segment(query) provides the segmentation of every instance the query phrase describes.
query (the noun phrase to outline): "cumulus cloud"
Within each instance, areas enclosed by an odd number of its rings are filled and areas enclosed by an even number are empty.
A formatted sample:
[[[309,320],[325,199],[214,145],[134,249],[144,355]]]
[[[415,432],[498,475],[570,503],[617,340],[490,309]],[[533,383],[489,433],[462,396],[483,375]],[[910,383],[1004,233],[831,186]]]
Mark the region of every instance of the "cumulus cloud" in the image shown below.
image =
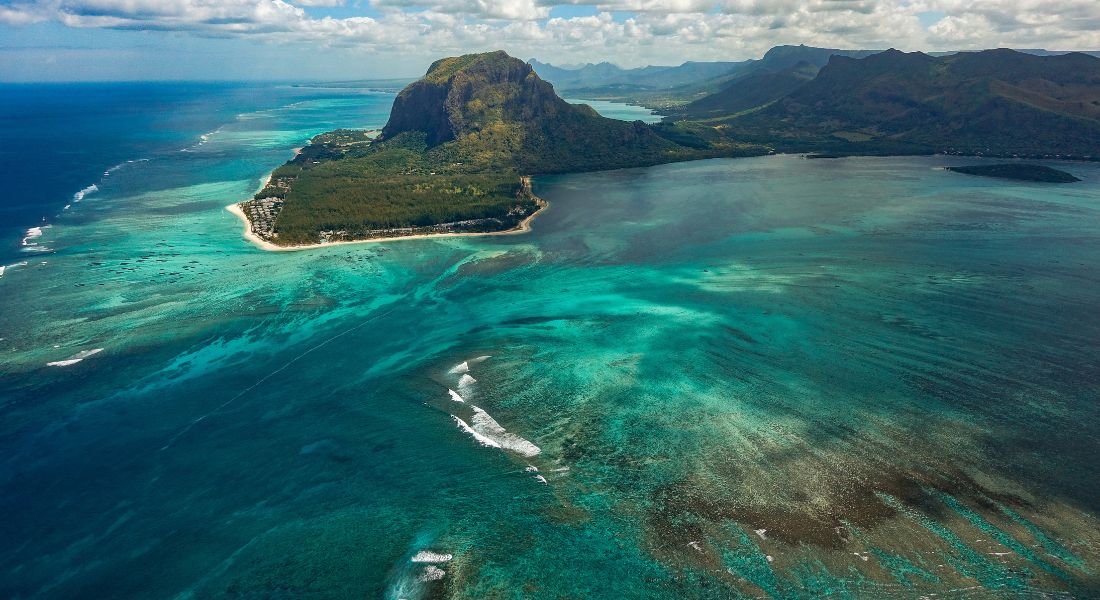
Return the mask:
[[[903,0],[372,0],[367,11],[364,2],[351,3],[366,14],[336,18],[315,13],[315,7],[345,5],[345,0],[16,0],[0,7],[0,23],[19,27],[50,20],[70,27],[185,32],[195,35],[223,37],[248,36],[275,43],[352,47],[426,57],[501,47],[518,56],[573,62],[611,59],[627,65],[680,63],[684,60],[731,60],[758,56],[774,44],[799,43],[828,47],[876,49],[887,48],[940,50],[1006,46],[1063,49],[1100,49],[1100,1],[1086,0]],[[597,14],[571,17],[554,16],[555,6],[590,6]]]
[[[378,8],[400,7],[405,8],[424,7],[431,11],[435,12],[475,16],[485,19],[508,20],[533,20],[546,18],[549,14],[551,7],[538,4],[535,0],[372,0],[372,5]]]

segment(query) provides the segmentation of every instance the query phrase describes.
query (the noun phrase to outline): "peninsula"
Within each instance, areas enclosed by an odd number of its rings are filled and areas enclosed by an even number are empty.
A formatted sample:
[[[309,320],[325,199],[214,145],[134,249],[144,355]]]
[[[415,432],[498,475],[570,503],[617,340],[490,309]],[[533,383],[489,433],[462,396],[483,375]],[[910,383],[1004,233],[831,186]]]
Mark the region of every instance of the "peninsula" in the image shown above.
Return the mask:
[[[396,98],[386,127],[373,139],[368,131],[340,130],[318,135],[291,160],[274,171],[266,185],[250,200],[229,208],[247,221],[247,235],[265,249],[297,249],[326,244],[418,237],[515,233],[525,231],[531,220],[546,204],[533,193],[530,175],[588,171],[649,165],[711,157],[767,154],[764,146],[726,142],[690,124],[649,124],[604,118],[588,106],[565,103],[526,63],[501,51],[436,60],[424,77],[404,88]]]

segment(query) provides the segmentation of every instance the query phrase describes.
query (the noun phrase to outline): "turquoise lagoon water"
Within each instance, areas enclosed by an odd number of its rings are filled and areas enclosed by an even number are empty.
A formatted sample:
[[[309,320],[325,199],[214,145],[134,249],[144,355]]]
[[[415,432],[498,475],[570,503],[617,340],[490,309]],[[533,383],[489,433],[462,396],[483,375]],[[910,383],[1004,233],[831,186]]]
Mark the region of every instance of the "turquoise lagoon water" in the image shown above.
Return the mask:
[[[572,99],[566,99],[566,101],[575,104],[586,104],[590,106],[602,115],[611,118],[629,121],[639,120],[649,123],[661,122],[663,116],[655,113],[651,110],[641,106],[633,105],[602,100]]]
[[[1100,385],[1100,166],[1062,165],[1086,181],[1064,187],[973,178],[937,169],[973,160],[938,157],[806,160],[793,156],[711,161],[536,179],[536,191],[552,203],[527,235],[362,244],[291,253],[265,253],[249,245],[224,205],[243,198],[313,133],[336,126],[376,127],[384,121],[390,97],[363,95],[286,100],[224,116],[217,134],[120,170],[33,240],[49,250],[22,252],[0,279],[0,486],[0,596],[87,598],[737,598],[1094,597],[1098,589],[1098,389]]]

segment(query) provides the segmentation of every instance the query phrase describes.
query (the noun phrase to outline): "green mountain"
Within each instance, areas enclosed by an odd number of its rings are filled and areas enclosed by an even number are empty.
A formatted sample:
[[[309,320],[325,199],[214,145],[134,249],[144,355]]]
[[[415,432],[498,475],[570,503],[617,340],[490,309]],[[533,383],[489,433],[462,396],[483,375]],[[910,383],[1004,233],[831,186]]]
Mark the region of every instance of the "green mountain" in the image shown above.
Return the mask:
[[[760,110],[729,117],[724,123],[726,135],[743,140],[765,142],[786,151],[822,150],[861,153],[928,153],[936,151],[969,154],[1100,157],[1100,59],[1082,53],[1040,56],[1002,49],[954,54],[940,57],[891,50],[860,59],[833,55],[817,77]]]
[[[371,140],[365,132],[339,131],[318,135],[300,155],[275,171],[268,185],[241,208],[250,220],[253,232],[263,240],[282,245],[421,234],[490,232],[514,229],[539,209],[540,202],[532,193],[526,175],[612,169],[710,157],[763,154],[767,148],[721,141],[714,129],[690,125],[631,123],[602,117],[588,106],[567,103],[525,63],[500,51],[442,59],[433,64],[423,78],[405,87],[396,97],[389,120],[377,139]]]
[[[639,122],[631,123],[602,117],[588,106],[570,104],[559,98],[550,84],[542,80],[528,64],[499,51],[444,59],[434,63],[423,78],[403,89],[395,101],[390,119],[382,133],[383,143],[406,136],[422,136],[427,145],[428,158],[443,165],[462,162],[466,170],[508,169],[527,174],[583,171],[661,163],[693,157],[696,152],[658,134],[656,129]]]

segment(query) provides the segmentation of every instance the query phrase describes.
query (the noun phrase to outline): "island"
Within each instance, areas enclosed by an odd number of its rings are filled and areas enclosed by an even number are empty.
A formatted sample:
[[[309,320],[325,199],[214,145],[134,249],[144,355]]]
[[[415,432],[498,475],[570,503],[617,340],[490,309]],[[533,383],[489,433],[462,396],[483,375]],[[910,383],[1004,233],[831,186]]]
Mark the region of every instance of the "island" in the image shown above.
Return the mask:
[[[1007,163],[1003,164],[945,167],[946,170],[970,175],[1037,182],[1062,183],[1077,182],[1081,180],[1073,175],[1064,171],[1040,165],[1016,163]]]
[[[589,106],[568,104],[524,62],[501,51],[440,59],[431,65],[424,77],[405,87],[396,97],[388,122],[380,133],[341,129],[316,136],[288,162],[275,170],[254,198],[227,208],[246,221],[246,236],[268,250],[300,249],[330,244],[447,236],[521,233],[547,204],[535,195],[530,176],[644,166],[711,157],[762,155],[770,151],[766,146],[731,142],[714,133],[714,129],[690,124],[649,124],[604,118]]]

